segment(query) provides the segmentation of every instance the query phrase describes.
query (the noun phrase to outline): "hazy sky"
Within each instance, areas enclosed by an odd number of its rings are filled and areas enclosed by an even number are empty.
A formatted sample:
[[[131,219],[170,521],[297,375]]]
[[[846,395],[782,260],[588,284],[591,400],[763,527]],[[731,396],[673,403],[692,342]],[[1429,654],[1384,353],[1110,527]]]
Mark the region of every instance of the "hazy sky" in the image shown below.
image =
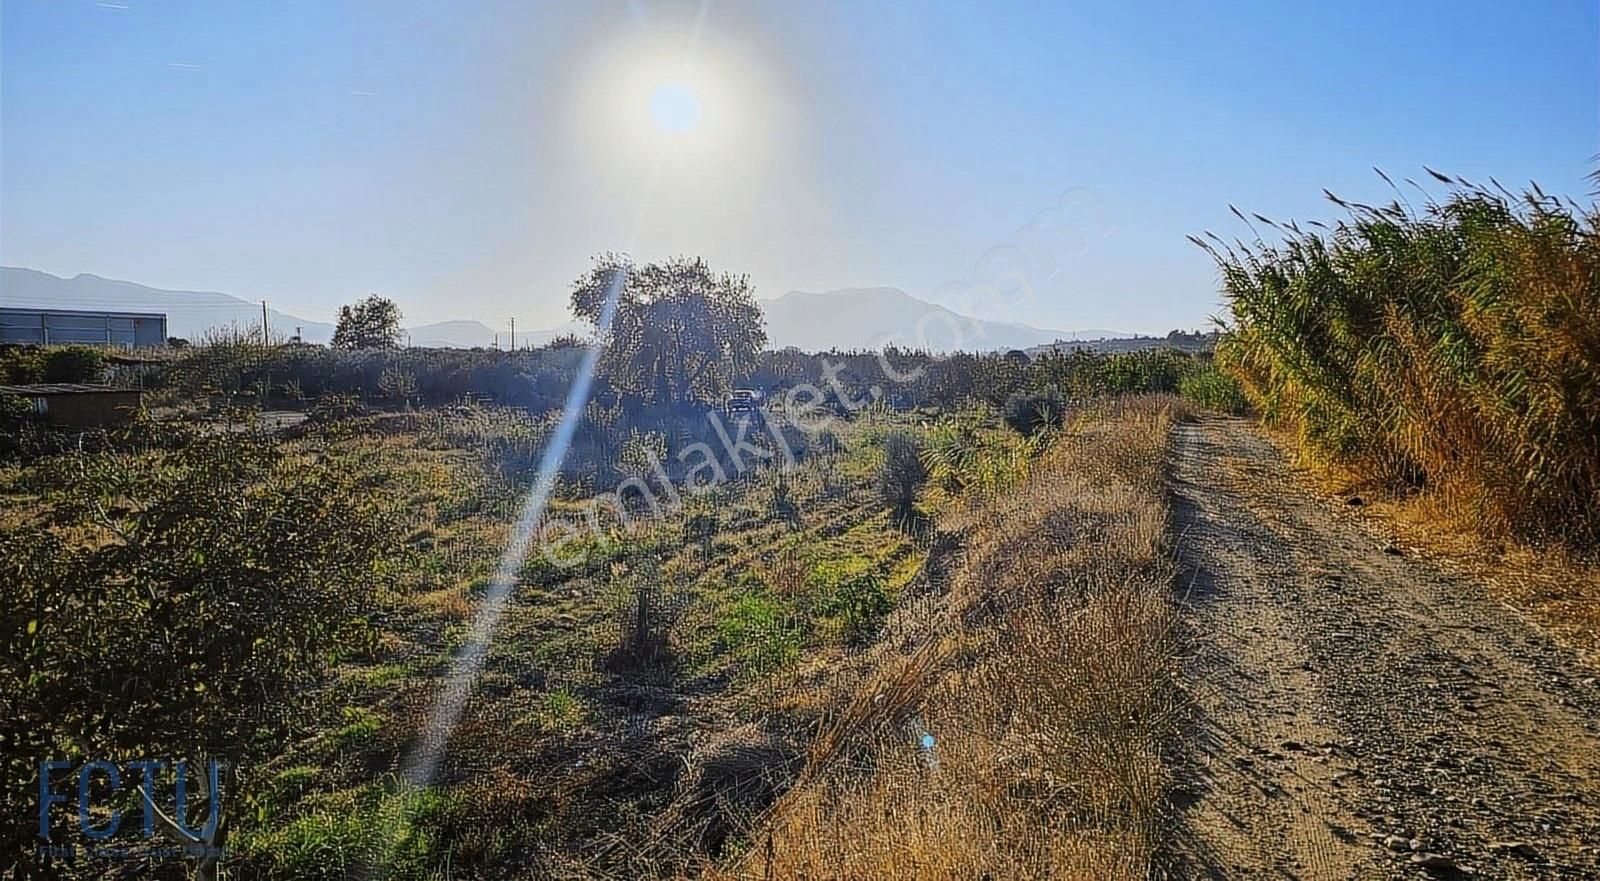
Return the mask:
[[[0,0],[0,261],[69,276],[83,271],[164,287],[222,290],[312,319],[330,320],[338,304],[373,290],[399,300],[411,321],[465,318],[537,328],[564,321],[568,285],[599,251],[624,248],[645,259],[686,252],[751,275],[761,295],[879,284],[946,301],[970,284],[983,256],[1028,254],[1032,296],[990,315],[1056,329],[1103,327],[1151,332],[1200,324],[1218,307],[1213,266],[1183,235],[1208,229],[1238,235],[1229,203],[1276,218],[1328,218],[1322,188],[1365,201],[1389,198],[1371,166],[1426,181],[1422,164],[1475,179],[1527,182],[1581,198],[1600,142],[1600,15],[1593,0],[1506,2],[1068,2],[1020,4],[569,2],[224,2],[220,0]],[[1071,235],[1017,235],[1065,195]]]

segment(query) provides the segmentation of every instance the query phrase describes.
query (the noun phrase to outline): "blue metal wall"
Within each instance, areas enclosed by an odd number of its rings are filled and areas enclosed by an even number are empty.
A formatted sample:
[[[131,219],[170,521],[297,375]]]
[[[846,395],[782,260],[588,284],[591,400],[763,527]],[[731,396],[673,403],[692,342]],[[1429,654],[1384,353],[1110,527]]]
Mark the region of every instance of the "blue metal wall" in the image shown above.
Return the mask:
[[[110,345],[124,347],[145,347],[164,346],[167,340],[166,315],[159,313],[141,313],[30,309],[0,307],[0,343],[71,344]]]

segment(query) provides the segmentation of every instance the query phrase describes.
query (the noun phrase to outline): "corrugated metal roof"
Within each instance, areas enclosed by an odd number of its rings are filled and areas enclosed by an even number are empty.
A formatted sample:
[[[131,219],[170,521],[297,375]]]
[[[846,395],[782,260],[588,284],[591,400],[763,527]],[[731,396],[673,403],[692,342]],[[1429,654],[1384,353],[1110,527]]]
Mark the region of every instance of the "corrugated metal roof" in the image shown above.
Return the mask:
[[[0,385],[0,394],[8,394],[34,397],[56,395],[106,393],[139,393],[139,389],[113,386],[76,383],[42,383],[25,385]]]

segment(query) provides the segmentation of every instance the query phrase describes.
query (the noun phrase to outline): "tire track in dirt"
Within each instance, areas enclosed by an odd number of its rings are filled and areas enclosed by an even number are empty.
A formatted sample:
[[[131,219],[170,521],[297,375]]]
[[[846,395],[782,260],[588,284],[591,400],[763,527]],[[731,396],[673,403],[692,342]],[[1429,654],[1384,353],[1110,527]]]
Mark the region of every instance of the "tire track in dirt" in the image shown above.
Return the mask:
[[[1243,420],[1215,418],[1176,427],[1171,499],[1184,607],[1195,646],[1186,671],[1197,710],[1196,749],[1185,783],[1179,872],[1209,878],[1600,878],[1600,695],[1592,670],[1490,598],[1480,585],[1384,547],[1351,513],[1306,491],[1273,447]]]

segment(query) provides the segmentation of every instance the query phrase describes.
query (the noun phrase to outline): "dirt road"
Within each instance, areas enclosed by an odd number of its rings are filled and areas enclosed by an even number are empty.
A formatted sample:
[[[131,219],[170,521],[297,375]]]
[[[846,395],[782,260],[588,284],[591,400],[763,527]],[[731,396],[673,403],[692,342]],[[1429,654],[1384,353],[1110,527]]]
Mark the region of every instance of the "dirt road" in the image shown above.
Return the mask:
[[[1313,495],[1272,446],[1242,420],[1211,419],[1177,427],[1172,503],[1187,611],[1196,641],[1189,678],[1200,712],[1197,753],[1184,809],[1184,874],[1205,878],[1600,878],[1600,692],[1592,671],[1486,595],[1480,586],[1386,544],[1363,527],[1356,509]]]

